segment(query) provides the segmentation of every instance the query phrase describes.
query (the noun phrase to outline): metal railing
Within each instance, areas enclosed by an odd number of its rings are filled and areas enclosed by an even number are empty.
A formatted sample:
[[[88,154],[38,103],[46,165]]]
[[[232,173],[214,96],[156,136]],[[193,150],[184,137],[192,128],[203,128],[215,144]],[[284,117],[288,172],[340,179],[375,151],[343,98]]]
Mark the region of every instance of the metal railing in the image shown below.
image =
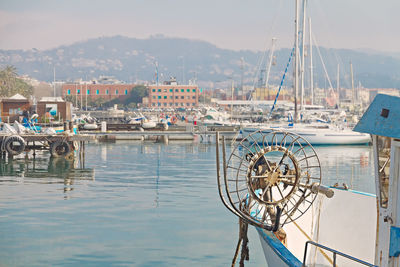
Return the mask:
[[[322,249],[329,251],[333,253],[333,259],[332,266],[334,267],[338,266],[336,264],[336,255],[338,255],[346,258],[353,261],[357,262],[366,266],[377,267],[379,266],[375,265],[374,265],[351,256],[343,253],[334,249],[327,247],[315,242],[311,241],[307,241],[305,245],[305,250],[304,254],[303,265],[301,266],[305,267],[306,265],[306,261],[308,244],[310,244]]]

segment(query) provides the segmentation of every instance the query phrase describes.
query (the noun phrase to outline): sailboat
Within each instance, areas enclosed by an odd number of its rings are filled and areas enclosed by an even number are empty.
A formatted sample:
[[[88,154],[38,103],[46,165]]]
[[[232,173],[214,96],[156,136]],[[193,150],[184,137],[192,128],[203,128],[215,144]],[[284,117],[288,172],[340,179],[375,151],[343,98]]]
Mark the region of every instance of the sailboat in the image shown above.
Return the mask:
[[[400,117],[400,98],[386,95],[378,95],[355,127],[355,131],[372,135],[374,154],[376,195],[351,190],[344,188],[329,187],[323,184],[319,158],[312,146],[304,137],[288,132],[277,131],[269,133],[255,132],[265,141],[261,143],[255,142],[252,135],[234,144],[229,157],[226,151],[224,137],[217,136],[216,158],[217,162],[217,181],[220,197],[224,205],[233,213],[240,218],[240,238],[237,249],[242,243],[242,257],[247,258],[247,228],[249,224],[255,227],[259,236],[268,266],[280,267],[305,266],[363,266],[400,267],[400,128],[398,124]],[[222,163],[220,155],[222,150]]]
[[[301,107],[301,112],[305,113],[304,106],[304,43],[305,21],[305,0],[303,0],[303,28],[301,32],[303,36],[299,38],[299,13],[298,2],[296,1],[295,38],[295,46],[285,71],[285,75],[289,66],[292,56],[294,59],[294,92],[294,123],[274,125],[266,125],[262,127],[262,133],[267,134],[276,131],[289,131],[296,134],[307,137],[307,142],[313,145],[356,145],[371,144],[371,139],[368,134],[355,132],[348,128],[341,125],[334,125],[330,123],[320,124],[322,123],[310,123],[298,122],[299,113],[297,106],[298,104],[297,97],[299,89],[299,85],[301,85],[300,103]],[[310,68],[311,72],[310,79],[312,99],[312,105],[314,96],[313,95],[312,52],[311,29],[310,30],[310,50],[311,64]],[[245,127],[241,130],[243,138],[246,138],[260,128],[249,127]],[[301,39],[302,46],[301,61],[300,58],[299,39]],[[255,139],[259,142],[261,141],[256,134],[251,137]],[[271,110],[271,114],[275,105],[275,103]],[[333,95],[335,94],[331,86]],[[309,20],[310,26],[311,27],[311,20]],[[283,77],[281,84],[281,86],[284,79]],[[278,95],[277,96],[275,102],[276,103]]]

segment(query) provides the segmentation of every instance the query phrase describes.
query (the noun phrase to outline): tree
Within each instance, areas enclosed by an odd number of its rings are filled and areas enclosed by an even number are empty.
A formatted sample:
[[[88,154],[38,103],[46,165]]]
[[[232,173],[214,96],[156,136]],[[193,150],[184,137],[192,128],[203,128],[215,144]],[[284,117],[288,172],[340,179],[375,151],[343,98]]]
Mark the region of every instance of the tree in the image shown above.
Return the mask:
[[[13,66],[8,65],[3,69],[0,70],[0,96],[10,97],[11,96],[18,93],[26,97],[28,97],[32,95],[33,91],[33,87],[21,79],[17,78],[17,72],[15,67]]]
[[[138,103],[142,103],[142,98],[148,96],[148,89],[147,87],[142,85],[138,85],[133,88],[132,89],[128,98],[125,99],[124,104],[128,106],[132,106],[132,102],[136,107]]]

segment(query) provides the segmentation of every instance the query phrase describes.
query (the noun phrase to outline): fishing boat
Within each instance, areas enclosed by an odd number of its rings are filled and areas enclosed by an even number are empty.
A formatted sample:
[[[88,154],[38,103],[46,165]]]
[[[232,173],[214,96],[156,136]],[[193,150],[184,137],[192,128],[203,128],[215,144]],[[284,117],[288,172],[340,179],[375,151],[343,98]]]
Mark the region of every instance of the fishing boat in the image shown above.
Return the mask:
[[[224,205],[233,213],[240,218],[240,236],[233,262],[233,266],[242,244],[241,265],[248,256],[247,237],[247,228],[249,224],[255,227],[258,233],[268,266],[380,266],[400,267],[400,126],[400,98],[386,95],[378,95],[355,127],[355,131],[372,135],[374,154],[376,195],[350,190],[346,187],[338,188],[323,184],[320,161],[311,144],[303,137],[294,133],[278,131],[264,133],[260,130],[253,133],[266,140],[262,143],[254,142],[251,135],[233,145],[230,156],[227,155],[224,138],[217,138],[217,179],[220,197]],[[222,150],[222,162],[219,161]]]

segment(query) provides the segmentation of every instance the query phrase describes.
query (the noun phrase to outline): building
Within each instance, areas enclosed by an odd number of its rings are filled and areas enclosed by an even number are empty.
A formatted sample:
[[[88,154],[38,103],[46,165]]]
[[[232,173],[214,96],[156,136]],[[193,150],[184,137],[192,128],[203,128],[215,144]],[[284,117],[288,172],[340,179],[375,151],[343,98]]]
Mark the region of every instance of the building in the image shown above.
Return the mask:
[[[6,122],[13,122],[23,116],[24,111],[26,112],[30,112],[32,108],[30,101],[22,95],[17,94],[9,98],[5,98],[0,100],[1,120],[1,121]]]
[[[74,97],[78,97],[78,101],[81,97],[84,102],[88,98],[93,100],[99,98],[107,100],[111,100],[117,98],[126,98],[130,93],[130,91],[137,85],[133,84],[103,84],[73,83],[71,84],[64,84],[62,87],[62,94],[63,98],[69,96]]]
[[[143,100],[143,106],[151,107],[170,108],[188,108],[197,107],[199,102],[199,89],[197,85],[179,85],[175,82],[167,82],[162,85],[148,85],[149,94],[148,98]]]
[[[72,103],[64,101],[61,97],[43,97],[37,104],[37,112],[40,118],[50,118],[50,116],[54,119],[66,121],[70,121],[72,117]]]

